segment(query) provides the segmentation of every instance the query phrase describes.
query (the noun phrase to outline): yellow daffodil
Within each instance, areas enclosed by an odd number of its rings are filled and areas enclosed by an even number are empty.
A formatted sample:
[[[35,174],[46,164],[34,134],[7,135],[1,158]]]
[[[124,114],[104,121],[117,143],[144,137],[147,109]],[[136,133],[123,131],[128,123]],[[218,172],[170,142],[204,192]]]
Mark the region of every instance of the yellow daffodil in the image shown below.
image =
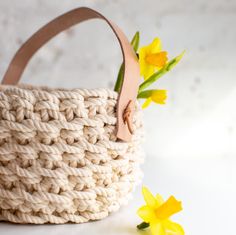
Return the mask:
[[[153,102],[157,104],[165,104],[165,101],[167,97],[167,91],[165,90],[151,90],[150,95],[143,104],[142,107],[144,109],[148,107],[149,106],[151,102]]]
[[[159,38],[155,38],[152,43],[148,45],[141,48],[140,47],[139,54],[140,72],[141,76],[143,76],[145,80],[149,78],[157,69],[161,69],[166,63],[168,59],[167,58],[167,52],[165,51],[160,51],[162,50],[161,41]]]
[[[144,220],[144,224],[145,224],[150,227],[152,235],[183,235],[185,234],[183,228],[179,224],[172,222],[169,218],[174,214],[182,210],[181,202],[176,200],[174,196],[169,197],[168,201],[164,201],[162,197],[158,194],[156,197],[145,187],[143,187],[142,191],[144,199],[146,203],[146,205],[142,206],[137,212],[140,217]]]

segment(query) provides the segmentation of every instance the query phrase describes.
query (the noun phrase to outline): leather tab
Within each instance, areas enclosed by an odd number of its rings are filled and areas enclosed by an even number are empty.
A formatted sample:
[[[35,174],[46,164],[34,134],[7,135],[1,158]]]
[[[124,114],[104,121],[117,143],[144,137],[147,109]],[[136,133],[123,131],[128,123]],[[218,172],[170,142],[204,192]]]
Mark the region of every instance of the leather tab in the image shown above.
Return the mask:
[[[137,57],[124,33],[113,23],[97,12],[89,8],[83,7],[81,8],[77,8],[58,17],[40,29],[22,45],[13,58],[2,81],[2,84],[11,85],[17,84],[20,79],[23,72],[33,55],[45,44],[58,34],[74,25],[87,20],[96,18],[104,20],[111,28],[115,34],[122,50],[123,60],[125,68],[124,73],[124,79],[118,99],[117,106],[117,137],[122,140],[126,141],[130,141],[132,136],[129,126],[133,119],[133,114],[135,101],[136,101],[139,83],[139,65]],[[128,122],[124,120],[124,116],[127,106],[129,106],[129,118]]]

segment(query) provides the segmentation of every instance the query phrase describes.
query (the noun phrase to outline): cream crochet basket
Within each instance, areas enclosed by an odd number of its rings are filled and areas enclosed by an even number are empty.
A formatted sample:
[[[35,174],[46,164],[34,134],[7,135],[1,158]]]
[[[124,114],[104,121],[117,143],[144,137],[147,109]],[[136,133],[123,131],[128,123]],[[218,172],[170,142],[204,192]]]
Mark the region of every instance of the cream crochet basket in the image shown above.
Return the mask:
[[[121,205],[125,204],[135,186],[140,179],[141,174],[139,166],[142,159],[142,152],[140,148],[140,143],[142,139],[142,124],[140,116],[140,110],[136,100],[138,87],[139,69],[137,58],[130,44],[120,29],[99,13],[89,8],[77,8],[55,19],[35,33],[18,51],[9,66],[0,86],[0,221],[10,221],[16,223],[29,223],[36,224],[53,223],[58,224],[70,222],[81,223],[93,220],[98,220],[119,209]],[[17,85],[20,78],[27,64],[36,51],[57,34],[78,23],[93,18],[103,19],[112,29],[119,41],[123,54],[125,69],[124,79],[120,93],[107,89],[74,89],[70,90],[60,89],[52,89],[45,87],[35,87],[27,85]]]

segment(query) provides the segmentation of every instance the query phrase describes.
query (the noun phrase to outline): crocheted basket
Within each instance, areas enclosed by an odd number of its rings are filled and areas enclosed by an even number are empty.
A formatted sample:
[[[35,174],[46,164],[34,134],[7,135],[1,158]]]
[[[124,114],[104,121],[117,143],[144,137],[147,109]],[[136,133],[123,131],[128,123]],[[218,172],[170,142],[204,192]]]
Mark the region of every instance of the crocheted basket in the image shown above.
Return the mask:
[[[141,176],[139,166],[142,159],[142,152],[140,148],[140,143],[142,139],[142,124],[140,116],[140,110],[136,100],[138,87],[139,71],[137,58],[128,41],[119,28],[97,12],[88,8],[77,8],[55,19],[35,33],[19,50],[11,62],[0,86],[0,221],[10,221],[16,223],[31,223],[35,224],[52,223],[60,224],[69,222],[80,223],[104,218],[111,212],[115,211],[126,202]],[[124,79],[120,93],[107,89],[78,89],[66,90],[17,84],[27,64],[36,51],[48,41],[62,31],[78,23],[93,18],[98,18],[106,21],[118,38],[123,54],[125,69]]]

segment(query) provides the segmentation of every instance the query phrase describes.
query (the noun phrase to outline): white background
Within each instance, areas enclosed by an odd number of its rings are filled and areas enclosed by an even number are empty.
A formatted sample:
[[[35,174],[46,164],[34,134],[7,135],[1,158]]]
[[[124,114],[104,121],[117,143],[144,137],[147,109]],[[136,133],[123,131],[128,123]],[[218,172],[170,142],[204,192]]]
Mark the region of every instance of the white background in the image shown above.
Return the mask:
[[[86,5],[96,9],[115,22],[122,28],[130,39],[137,29],[141,32],[141,45],[148,44],[156,35],[163,40],[163,49],[168,50],[170,59],[186,49],[187,52],[182,61],[172,72],[161,79],[155,87],[168,90],[168,100],[165,106],[153,105],[144,112],[146,139],[144,146],[146,153],[146,161],[143,166],[144,174],[144,183],[155,193],[159,192],[167,198],[171,193],[183,201],[184,211],[173,218],[183,224],[187,234],[196,235],[220,234],[235,235],[236,187],[236,104],[236,67],[235,63],[236,45],[236,0],[183,0],[173,1],[141,0],[97,1],[53,0],[49,1],[43,0],[14,0],[8,1],[0,0],[0,75],[3,75],[11,58],[20,45],[34,32],[45,23],[62,13],[75,7]],[[91,21],[72,29],[56,38],[40,51],[30,64],[22,79],[24,83],[72,88],[77,87],[108,87],[112,88],[121,59],[121,53],[113,35],[104,23],[97,21]],[[133,201],[119,212],[102,221],[82,225],[40,226],[13,225],[5,223],[0,223],[0,234],[7,235],[20,234],[91,234],[138,234],[134,226],[140,221],[134,212],[143,203],[140,193],[140,188],[136,189]]]

